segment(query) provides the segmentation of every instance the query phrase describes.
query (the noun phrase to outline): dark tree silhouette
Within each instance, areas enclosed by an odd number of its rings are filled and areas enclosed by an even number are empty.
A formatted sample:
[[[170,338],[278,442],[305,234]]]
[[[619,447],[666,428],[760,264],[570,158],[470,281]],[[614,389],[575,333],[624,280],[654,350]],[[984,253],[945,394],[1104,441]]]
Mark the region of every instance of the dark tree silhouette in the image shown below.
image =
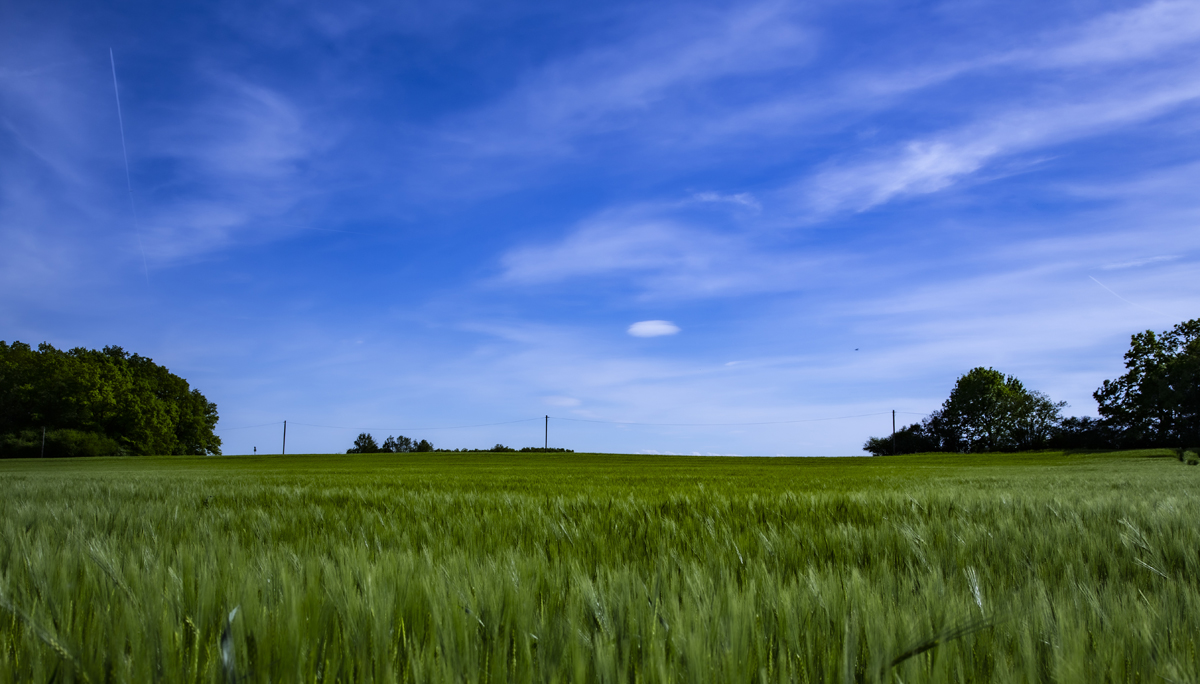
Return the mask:
[[[370,433],[361,433],[356,439],[353,447],[347,450],[347,454],[356,453],[363,454],[378,453],[380,448]]]
[[[1094,394],[1103,423],[1111,429],[1118,445],[1125,448],[1168,446],[1186,446],[1200,444],[1200,318],[1179,323],[1172,329],[1157,335],[1150,330],[1131,336],[1130,348],[1124,356],[1127,373],[1115,380],[1106,380]]]
[[[1018,379],[990,368],[977,367],[960,377],[943,405],[920,423],[910,425],[896,432],[895,453],[908,453],[931,451],[978,452],[1027,450],[1048,447],[1062,420],[1061,411],[1066,402],[1053,402],[1043,393],[1027,389]],[[871,437],[864,445],[864,450],[875,455],[893,454],[892,437]]]
[[[218,418],[216,406],[180,377],[149,359],[111,345],[100,351],[78,348],[63,352],[44,342],[35,350],[22,342],[0,343],[0,457],[40,456],[43,433],[45,429],[45,456],[58,456],[166,454],[181,455],[220,454],[221,439],[214,434]]]

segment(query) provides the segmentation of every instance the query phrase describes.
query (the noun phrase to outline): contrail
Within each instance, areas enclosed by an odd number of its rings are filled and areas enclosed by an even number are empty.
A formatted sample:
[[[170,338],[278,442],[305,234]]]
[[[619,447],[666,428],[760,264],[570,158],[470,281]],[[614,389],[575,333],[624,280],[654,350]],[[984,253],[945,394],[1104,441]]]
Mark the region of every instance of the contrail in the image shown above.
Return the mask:
[[[149,286],[148,267],[144,247],[141,240],[140,231],[132,187],[130,170],[123,124],[123,117],[120,104],[117,77],[115,66],[115,58],[110,46],[110,62],[112,66],[114,93],[116,100],[123,155],[125,167],[129,200],[133,222],[134,230],[143,262],[144,273],[147,285]]]
[[[1161,315],[1167,315],[1162,312],[1150,308],[1133,302],[1121,296],[1090,275],[1089,278],[1104,289],[1119,299],[1134,306]]]

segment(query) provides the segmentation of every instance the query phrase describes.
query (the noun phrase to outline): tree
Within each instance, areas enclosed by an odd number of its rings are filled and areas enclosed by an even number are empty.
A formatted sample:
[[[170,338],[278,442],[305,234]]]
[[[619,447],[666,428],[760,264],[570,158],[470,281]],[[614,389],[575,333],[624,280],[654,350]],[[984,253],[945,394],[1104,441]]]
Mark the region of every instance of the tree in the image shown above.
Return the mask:
[[[221,439],[214,434],[218,418],[217,407],[180,377],[149,359],[111,345],[99,351],[77,348],[63,352],[44,342],[34,351],[29,344],[0,342],[0,456],[40,455],[41,430],[46,429],[46,455],[123,454],[220,454]],[[31,434],[37,433],[38,450],[32,454],[28,445]]]
[[[353,447],[347,450],[347,454],[355,453],[362,454],[378,453],[380,448],[370,433],[361,433],[356,439]]]
[[[1043,393],[1026,389],[1018,379],[990,368],[977,367],[960,377],[943,405],[920,423],[908,426],[897,432],[895,444],[897,453],[911,453],[925,451],[977,452],[1027,450],[1047,447],[1062,420],[1061,411],[1066,402],[1053,402]],[[892,453],[890,437],[870,438],[863,449],[876,455]]]
[[[1063,420],[1052,437],[1049,446],[1055,449],[1074,449],[1103,450],[1117,448],[1115,436],[1112,429],[1101,420],[1085,416],[1083,417],[1070,417]]]
[[[380,452],[387,453],[407,453],[417,450],[412,439],[402,435],[398,437],[389,436],[380,448]]]
[[[878,456],[893,454],[916,453],[936,451],[941,451],[941,440],[934,430],[929,429],[930,418],[926,418],[924,422],[912,424],[896,431],[894,441],[892,436],[869,438],[863,449],[872,454]]]
[[[434,451],[433,444],[423,439],[417,443],[413,445],[412,451],[419,452],[430,452]]]
[[[1061,409],[1066,406],[1065,402],[1054,403],[1043,393],[1026,389],[1016,377],[1005,375],[991,368],[977,367],[958,379],[953,390],[941,409],[939,429],[945,450],[969,452],[1025,450],[1045,447],[1061,419]]]
[[[1125,448],[1200,444],[1200,319],[1192,319],[1158,335],[1149,330],[1131,336],[1130,349],[1124,354],[1126,373],[1116,380],[1105,380],[1093,395],[1098,403],[1101,419],[1113,432],[1118,445]]]

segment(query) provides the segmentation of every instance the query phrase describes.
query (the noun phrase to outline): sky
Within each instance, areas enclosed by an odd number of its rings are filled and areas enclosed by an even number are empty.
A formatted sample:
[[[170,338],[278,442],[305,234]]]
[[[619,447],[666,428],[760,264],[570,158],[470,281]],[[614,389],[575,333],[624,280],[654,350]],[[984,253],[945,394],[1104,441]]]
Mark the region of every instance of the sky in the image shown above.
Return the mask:
[[[1200,317],[1200,3],[1092,1],[514,2],[92,2],[4,0],[0,4],[0,339],[65,348],[119,346],[165,365],[218,405],[224,453],[279,453],[286,419],[288,453],[342,453],[360,431],[425,439],[441,448],[549,446],[601,452],[760,455],[861,455],[866,439],[937,410],[958,377],[977,366],[993,367],[1069,405],[1066,415],[1096,415],[1092,391],[1121,373],[1130,335]]]

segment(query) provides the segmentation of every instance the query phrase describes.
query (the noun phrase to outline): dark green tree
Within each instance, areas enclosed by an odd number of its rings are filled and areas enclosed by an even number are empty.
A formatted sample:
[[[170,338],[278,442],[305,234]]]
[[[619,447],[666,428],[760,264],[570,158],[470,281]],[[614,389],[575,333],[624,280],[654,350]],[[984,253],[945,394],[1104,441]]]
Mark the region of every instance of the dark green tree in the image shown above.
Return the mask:
[[[1115,380],[1106,380],[1094,394],[1103,423],[1111,429],[1118,446],[1128,448],[1200,444],[1200,319],[1193,319],[1179,324],[1170,330],[1157,335],[1149,330],[1132,336],[1130,348],[1124,356],[1127,373]]]
[[[944,405],[920,423],[907,426],[896,433],[896,453],[911,453],[921,451],[975,452],[1028,450],[1048,447],[1062,420],[1061,411],[1066,402],[1054,402],[1041,392],[1026,389],[1018,379],[990,368],[977,367],[959,378]],[[877,455],[892,453],[891,437],[869,438],[863,449]]]
[[[1101,420],[1085,416],[1083,417],[1068,417],[1063,420],[1050,441],[1050,448],[1067,450],[1072,449],[1105,450],[1118,448],[1114,431]]]
[[[864,445],[863,450],[876,456],[899,454],[929,452],[942,450],[942,442],[937,433],[929,428],[930,418],[920,423],[915,423],[902,428],[896,432],[894,441],[891,435],[884,437],[871,437]]]
[[[1066,402],[1053,402],[1043,393],[1026,389],[1018,379],[990,368],[977,367],[958,379],[953,390],[940,411],[938,430],[946,450],[970,452],[1027,450],[1045,447],[1061,420],[1061,411]]]
[[[422,450],[419,449],[420,443],[416,443],[410,438],[402,435],[398,437],[389,436],[384,442],[379,451],[383,453],[407,453]]]
[[[346,454],[367,454],[380,452],[380,447],[370,433],[362,433],[355,439],[353,447],[347,450]]]
[[[0,343],[0,456],[38,455],[19,445],[27,443],[31,434],[37,433],[40,453],[41,430],[46,429],[46,455],[125,454],[219,454],[221,441],[214,433],[218,418],[216,406],[183,379],[145,357],[128,353],[119,347],[107,347],[100,351],[77,348],[64,352],[44,343],[35,350],[22,342]]]

